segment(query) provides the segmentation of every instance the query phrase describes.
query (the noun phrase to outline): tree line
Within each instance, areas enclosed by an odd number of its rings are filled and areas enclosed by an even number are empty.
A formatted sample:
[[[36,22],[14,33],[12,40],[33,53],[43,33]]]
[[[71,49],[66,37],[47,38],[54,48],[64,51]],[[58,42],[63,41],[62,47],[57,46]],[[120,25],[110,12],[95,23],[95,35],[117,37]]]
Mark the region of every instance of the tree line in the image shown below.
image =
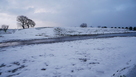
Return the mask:
[[[128,27],[110,27],[113,28],[124,29],[132,30],[136,31],[136,27],[130,27],[132,26]]]
[[[136,27],[130,27],[132,26],[128,27],[109,27],[111,28],[124,29],[132,30],[136,31]],[[99,26],[97,27],[100,28],[108,28],[105,26],[101,26],[103,27]]]
[[[128,30],[133,30],[136,31],[136,27],[132,27],[130,26],[130,27],[110,27],[110,28],[117,28],[117,29],[128,29]],[[108,28],[106,26],[101,27],[101,28]],[[100,28],[100,27],[99,28]]]
[[[125,29],[132,30],[136,31],[136,27],[130,27],[132,26],[128,27],[110,27],[112,28]],[[83,23],[79,26],[83,28],[87,27],[87,24],[86,23]],[[98,26],[98,28],[109,28],[106,26]],[[92,27],[92,26],[91,25],[91,27]]]

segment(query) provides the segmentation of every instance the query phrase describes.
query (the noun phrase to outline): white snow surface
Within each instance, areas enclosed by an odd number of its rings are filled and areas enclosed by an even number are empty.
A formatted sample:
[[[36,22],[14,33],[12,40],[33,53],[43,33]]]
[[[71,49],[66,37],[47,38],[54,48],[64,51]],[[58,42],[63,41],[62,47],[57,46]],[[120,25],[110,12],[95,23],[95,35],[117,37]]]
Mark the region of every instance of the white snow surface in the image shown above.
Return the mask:
[[[99,34],[114,33],[118,33],[131,32],[125,29],[121,29],[107,28],[89,28],[73,27],[55,27],[53,28],[33,28],[27,29],[17,30],[13,30],[13,33],[12,30],[8,30],[6,34],[4,31],[4,34],[1,30],[0,35],[0,42],[10,40],[22,40],[35,39],[48,38],[52,38],[64,36],[71,35],[84,35]],[[57,31],[53,31],[57,28],[60,30]]]
[[[67,42],[60,43],[44,44],[27,45],[23,46],[13,47],[4,48],[0,49],[0,77],[120,77],[127,74],[130,70],[136,63],[136,54],[135,50],[136,42],[136,37],[116,37],[114,38],[106,38],[94,39],[82,40]]]

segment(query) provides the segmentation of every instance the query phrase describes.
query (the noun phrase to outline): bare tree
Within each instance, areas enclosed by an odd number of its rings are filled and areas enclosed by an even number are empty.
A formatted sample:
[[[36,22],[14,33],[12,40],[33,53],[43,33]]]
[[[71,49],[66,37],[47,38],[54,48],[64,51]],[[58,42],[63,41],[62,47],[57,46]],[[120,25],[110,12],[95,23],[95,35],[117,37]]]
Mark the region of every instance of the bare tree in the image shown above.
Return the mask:
[[[7,25],[2,25],[1,29],[5,31],[6,32],[7,31],[9,26]]]
[[[23,29],[25,29],[25,25],[27,21],[28,18],[25,16],[19,16],[18,15],[17,20],[19,23],[22,28],[23,26]]]
[[[29,19],[25,16],[18,16],[17,19],[18,23],[19,21],[18,25],[22,27],[23,29],[33,27],[35,26],[35,22],[33,20]]]

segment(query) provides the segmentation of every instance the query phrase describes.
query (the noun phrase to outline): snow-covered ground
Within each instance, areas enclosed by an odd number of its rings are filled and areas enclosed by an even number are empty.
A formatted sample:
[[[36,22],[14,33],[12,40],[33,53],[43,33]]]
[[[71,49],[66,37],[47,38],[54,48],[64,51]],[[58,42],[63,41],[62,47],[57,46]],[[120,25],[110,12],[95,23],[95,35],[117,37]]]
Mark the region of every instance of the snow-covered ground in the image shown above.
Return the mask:
[[[16,47],[12,47],[4,48],[0,49],[0,77],[121,77],[126,76],[128,71],[135,66],[136,62],[136,54],[135,50],[136,42],[136,37],[117,37],[115,38],[107,38],[95,39],[83,40],[75,41],[60,43],[45,44],[33,45],[20,46]]]
[[[35,28],[27,29],[17,30],[13,30],[13,33],[12,30],[8,30],[6,34],[5,33],[4,31],[0,31],[0,42],[10,40],[20,40],[18,39],[22,40],[31,39],[48,38],[53,38],[62,36],[75,35],[84,35],[99,34],[114,33],[119,33],[130,32],[129,30],[123,29],[106,28],[89,28],[73,27],[57,27],[53,28]]]

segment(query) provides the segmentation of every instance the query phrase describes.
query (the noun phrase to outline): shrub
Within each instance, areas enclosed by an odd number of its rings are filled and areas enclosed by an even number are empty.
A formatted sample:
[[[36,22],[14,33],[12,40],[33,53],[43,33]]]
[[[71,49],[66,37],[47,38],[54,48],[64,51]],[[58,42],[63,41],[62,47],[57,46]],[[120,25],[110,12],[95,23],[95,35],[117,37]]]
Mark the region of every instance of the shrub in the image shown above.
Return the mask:
[[[65,36],[66,32],[67,31],[63,28],[58,27],[54,28],[54,30],[55,34],[61,36]]]
[[[86,23],[85,23],[83,23],[79,26],[83,28],[88,26],[87,25]]]

